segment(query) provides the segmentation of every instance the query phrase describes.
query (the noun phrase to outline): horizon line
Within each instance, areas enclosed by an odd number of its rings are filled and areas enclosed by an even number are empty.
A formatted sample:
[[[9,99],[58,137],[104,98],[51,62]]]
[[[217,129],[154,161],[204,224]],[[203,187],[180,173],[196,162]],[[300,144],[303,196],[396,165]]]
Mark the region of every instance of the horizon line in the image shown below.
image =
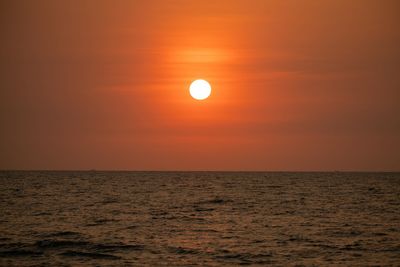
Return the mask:
[[[0,169],[0,172],[26,171],[37,172],[257,172],[272,173],[276,172],[281,173],[400,173],[400,170],[217,170],[213,169],[207,170],[172,170],[156,170],[158,169],[151,170],[117,169]]]

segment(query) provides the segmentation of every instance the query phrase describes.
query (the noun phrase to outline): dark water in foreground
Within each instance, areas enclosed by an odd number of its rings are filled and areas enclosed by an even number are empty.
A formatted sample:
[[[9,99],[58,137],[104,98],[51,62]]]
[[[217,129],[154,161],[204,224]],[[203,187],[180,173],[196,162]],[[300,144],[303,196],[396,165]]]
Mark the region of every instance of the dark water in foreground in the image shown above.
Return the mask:
[[[286,173],[150,172],[0,172],[0,266],[7,266],[127,266],[226,265],[324,265],[400,265],[400,173]]]

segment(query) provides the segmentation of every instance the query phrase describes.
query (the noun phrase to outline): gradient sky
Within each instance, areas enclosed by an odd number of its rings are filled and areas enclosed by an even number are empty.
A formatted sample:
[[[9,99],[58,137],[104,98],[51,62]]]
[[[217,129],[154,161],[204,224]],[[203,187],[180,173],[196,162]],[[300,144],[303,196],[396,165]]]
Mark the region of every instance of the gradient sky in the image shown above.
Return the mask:
[[[118,169],[141,170],[400,170],[400,1],[337,0],[333,1],[201,0],[84,1],[0,1],[0,169]],[[188,91],[189,84],[198,77],[208,80],[213,88],[211,97],[205,101],[192,100]]]

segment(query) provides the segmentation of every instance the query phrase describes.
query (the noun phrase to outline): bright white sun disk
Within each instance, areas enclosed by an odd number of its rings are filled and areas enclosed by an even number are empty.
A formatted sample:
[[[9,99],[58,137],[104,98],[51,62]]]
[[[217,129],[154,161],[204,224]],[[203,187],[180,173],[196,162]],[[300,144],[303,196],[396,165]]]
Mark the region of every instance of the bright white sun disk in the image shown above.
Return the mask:
[[[190,93],[190,94],[194,99],[199,100],[203,100],[209,97],[211,93],[211,88],[210,84],[206,81],[201,79],[199,79],[192,82],[189,89]]]

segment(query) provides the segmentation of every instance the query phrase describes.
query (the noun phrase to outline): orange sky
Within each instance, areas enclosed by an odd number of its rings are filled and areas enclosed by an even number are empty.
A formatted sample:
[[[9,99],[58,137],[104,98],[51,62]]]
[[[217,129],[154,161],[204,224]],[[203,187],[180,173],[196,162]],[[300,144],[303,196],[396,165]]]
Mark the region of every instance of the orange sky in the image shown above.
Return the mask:
[[[227,0],[69,1],[9,1],[0,3],[0,128],[0,169],[118,169],[141,170],[400,170],[400,4],[398,0],[308,1]],[[187,92],[191,81],[198,78],[207,79],[213,88],[211,97],[205,101],[194,101]]]

